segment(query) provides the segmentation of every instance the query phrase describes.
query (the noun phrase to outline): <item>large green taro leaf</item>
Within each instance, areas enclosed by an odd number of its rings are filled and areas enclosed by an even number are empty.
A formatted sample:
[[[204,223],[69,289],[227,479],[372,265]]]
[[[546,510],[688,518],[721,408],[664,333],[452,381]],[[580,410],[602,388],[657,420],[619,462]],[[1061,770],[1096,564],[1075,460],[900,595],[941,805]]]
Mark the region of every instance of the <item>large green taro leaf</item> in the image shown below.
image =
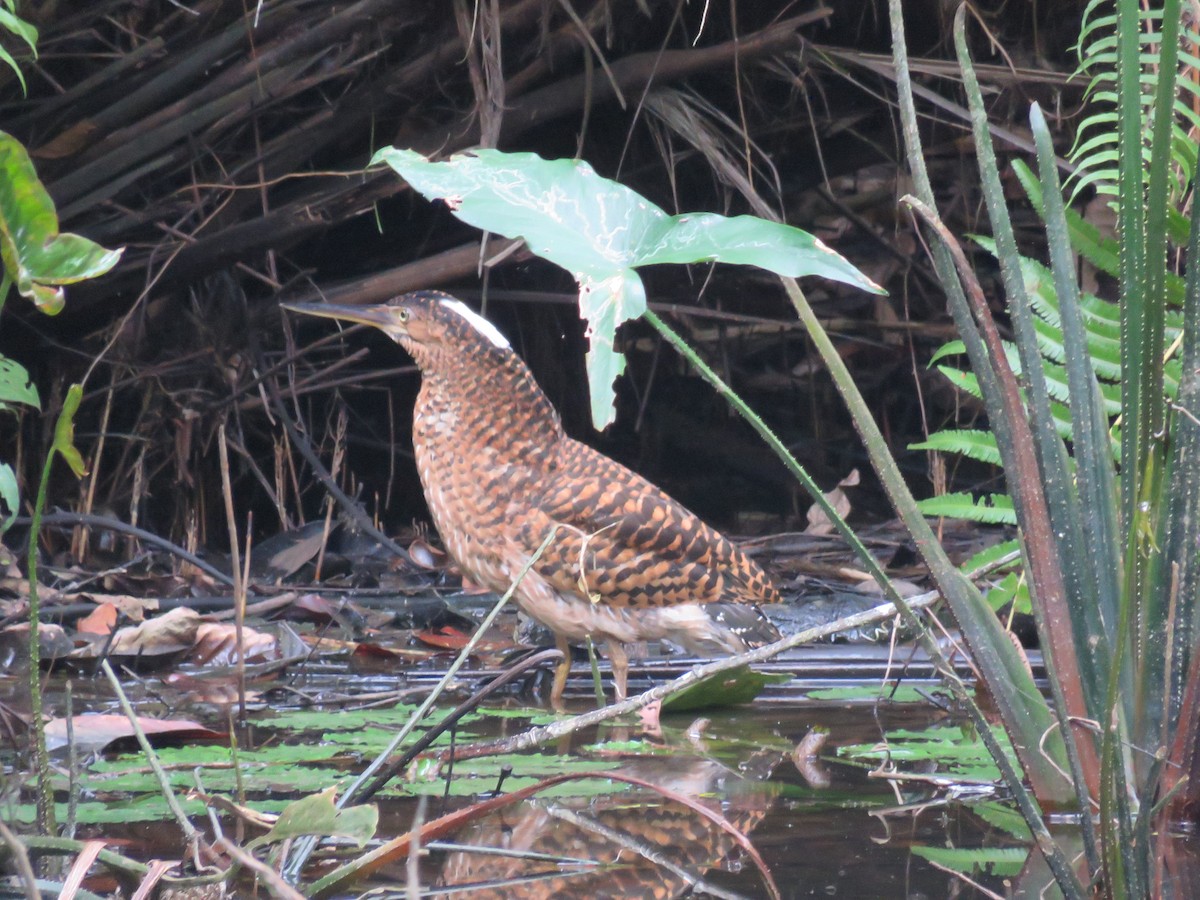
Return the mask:
[[[645,289],[634,268],[647,264],[717,262],[755,265],[790,278],[815,274],[881,294],[881,288],[813,236],[797,228],[749,216],[727,217],[706,213],[670,214],[624,185],[598,175],[586,162],[566,159],[546,160],[533,153],[506,153],[482,148],[435,163],[413,150],[384,148],[375,154],[370,164],[387,163],[416,190],[428,198],[443,200],[458,218],[483,230],[511,238],[522,238],[533,252],[567,269],[579,284],[581,314],[587,319],[590,348],[587,358],[593,422],[602,429],[614,419],[612,382],[623,371],[624,359],[614,348],[614,333],[621,323],[640,316],[646,309]]]

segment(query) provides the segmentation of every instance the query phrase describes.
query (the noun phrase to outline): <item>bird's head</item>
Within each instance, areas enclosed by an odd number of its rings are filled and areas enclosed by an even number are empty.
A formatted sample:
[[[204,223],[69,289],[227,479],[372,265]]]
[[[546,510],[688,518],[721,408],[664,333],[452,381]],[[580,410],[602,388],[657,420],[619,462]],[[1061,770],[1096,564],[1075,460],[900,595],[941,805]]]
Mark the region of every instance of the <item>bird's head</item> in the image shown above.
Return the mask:
[[[398,296],[381,305],[355,306],[331,304],[280,304],[285,309],[306,314],[373,326],[381,330],[407,350],[423,368],[447,349],[456,352],[485,352],[492,349],[511,350],[508,341],[492,324],[451,295],[437,291],[419,291]]]

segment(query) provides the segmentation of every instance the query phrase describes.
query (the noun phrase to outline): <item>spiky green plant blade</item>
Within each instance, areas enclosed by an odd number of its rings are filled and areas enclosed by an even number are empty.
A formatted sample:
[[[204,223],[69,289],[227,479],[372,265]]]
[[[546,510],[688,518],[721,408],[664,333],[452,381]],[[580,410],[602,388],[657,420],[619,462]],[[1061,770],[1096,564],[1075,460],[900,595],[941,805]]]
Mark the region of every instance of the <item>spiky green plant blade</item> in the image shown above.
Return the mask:
[[[1162,707],[1163,720],[1175,729],[1166,733],[1168,772],[1188,778],[1174,804],[1176,810],[1200,808],[1200,779],[1195,777],[1200,770],[1200,703],[1186,701],[1188,689],[1200,681],[1200,556],[1195,551],[1200,534],[1200,204],[1193,203],[1184,319],[1192,325],[1184,331],[1182,371],[1189,374],[1181,381],[1173,417],[1170,465],[1166,478],[1170,488],[1160,531],[1164,536],[1163,556],[1174,564],[1168,588],[1173,601],[1174,613],[1170,620],[1166,702]],[[1158,724],[1150,720],[1148,726],[1151,730]]]
[[[1071,795],[1060,766],[1053,777],[1046,768],[1047,758],[1035,759],[1030,745],[1020,746],[1034,722],[1018,720],[1025,713],[1042,723],[1050,719],[1047,705],[1026,694],[1026,677],[1013,671],[1015,690],[1002,689],[1001,717],[1031,782],[1040,797],[1062,802]],[[887,0],[898,98],[906,153],[917,198],[930,210],[936,201],[923,156],[908,61],[906,36],[900,0]],[[1035,836],[1047,863],[1069,898],[1082,898],[1084,891],[1067,858],[1050,835],[1035,802],[994,741],[989,746],[1027,824]],[[997,625],[994,615],[979,613],[986,603],[979,595],[964,591],[952,601],[956,617],[979,631],[970,643],[985,679],[999,687],[1011,657],[996,642],[1007,639],[988,628],[987,621]],[[987,366],[988,352],[975,325],[949,242],[938,241],[933,244],[934,263],[938,278],[948,297],[952,314],[973,364]],[[910,512],[898,502],[897,507],[928,560],[941,563],[936,552],[926,552],[922,546],[929,537],[917,522],[910,522]],[[1011,449],[1014,440],[1009,422],[1002,416],[990,420],[1003,453]],[[980,368],[989,396],[998,396],[996,373],[989,368]],[[955,583],[938,570],[938,583],[953,587]],[[837,354],[832,354],[831,371],[838,367]],[[887,466],[875,465],[882,478]]]
[[[1145,456],[1139,456],[1131,472],[1138,478],[1138,515],[1145,513],[1152,528],[1159,518],[1167,498],[1163,490],[1167,461],[1166,445],[1161,439],[1167,420],[1164,358],[1166,342],[1164,290],[1169,242],[1168,210],[1171,205],[1172,170],[1171,139],[1178,79],[1177,65],[1182,19],[1181,0],[1164,0],[1155,70],[1145,66],[1155,81],[1145,206],[1145,271],[1136,305],[1142,310],[1143,370],[1138,377],[1129,372],[1140,393],[1139,411],[1141,418],[1130,423],[1138,429]],[[1161,722],[1161,693],[1167,677],[1167,657],[1159,649],[1172,615],[1174,575],[1162,554],[1159,539],[1148,531],[1138,529],[1139,550],[1133,561],[1136,578],[1129,596],[1134,602],[1133,658],[1136,668],[1134,733],[1139,742],[1155,739],[1161,731],[1152,724]],[[1126,207],[1140,198],[1120,197],[1120,215],[1123,221]],[[1135,759],[1135,771],[1145,776],[1146,761]],[[1159,710],[1151,711],[1137,705],[1156,701]]]
[[[1081,557],[1063,562],[1090,571],[1089,587],[1095,592],[1073,611],[1072,624],[1092,716],[1100,715],[1113,661],[1111,637],[1119,616],[1119,594],[1123,564],[1118,538],[1116,473],[1108,434],[1109,418],[1096,376],[1079,299],[1076,262],[1072,253],[1050,132],[1038,105],[1032,105],[1031,126],[1035,139],[1045,201],[1046,225],[1054,279],[1054,291],[1061,320],[1075,452],[1075,476],[1080,502],[1076,509],[1084,536]]]
[[[1099,784],[1099,765],[1095,747],[1089,742],[1076,742],[1070,721],[1100,707],[1099,698],[1085,671],[1095,662],[1081,654],[1070,611],[1087,600],[1094,589],[1094,573],[1088,565],[1078,497],[1070,477],[1065,447],[1055,427],[1028,296],[981,93],[967,46],[965,6],[959,8],[955,21],[955,45],[968,100],[984,196],[994,234],[1008,306],[1023,366],[1028,422],[1016,421],[1010,427],[1025,429],[1034,443],[1037,464],[1029,466],[1019,452],[1005,458],[1006,476],[1021,530],[1031,601],[1054,700],[1053,707],[1078,804],[1086,811],[1089,793]]]
[[[1114,238],[1103,235],[1098,227],[1073,210],[1066,210],[1072,245],[1080,255],[1099,270],[1114,277],[1118,276],[1120,265],[1118,242]],[[1044,219],[1044,205],[1040,181],[1024,161],[1017,159],[1012,162],[1012,168],[1034,208]]]
[[[1027,692],[1028,676],[1012,667],[1020,661],[1003,644],[1009,642],[979,592],[964,591],[951,601],[956,617],[965,630],[973,629],[968,640],[986,678],[998,684],[1011,677],[1018,689],[1004,692],[1001,716],[1038,795],[1064,802],[1072,795],[1061,775],[1061,744],[1048,751],[1060,760],[1057,772],[1051,773],[1046,756],[1039,759],[1027,741],[1038,728],[1049,727],[1050,713],[1044,699],[1034,697]],[[910,74],[907,65],[906,39],[899,0],[889,0],[889,14],[899,101],[907,159],[912,173],[915,194],[930,209],[935,196],[922,155]],[[934,263],[938,278],[948,295],[950,309],[974,368],[986,382],[984,393],[993,398],[1000,396],[996,376],[972,314],[949,246],[939,241],[933,243]],[[994,409],[989,405],[989,420],[1003,454],[1014,446],[1011,426],[996,403]],[[1044,825],[1020,784],[1013,785],[1011,771],[1005,777],[1014,789],[1024,817],[1036,834],[1046,834]],[[1046,846],[1047,853],[1056,872],[1071,881],[1070,865],[1052,846]],[[909,511],[897,504],[905,521],[922,544],[931,537],[922,522],[911,522]],[[921,550],[926,558],[941,563],[936,553]],[[946,576],[946,584],[953,585],[953,580]]]

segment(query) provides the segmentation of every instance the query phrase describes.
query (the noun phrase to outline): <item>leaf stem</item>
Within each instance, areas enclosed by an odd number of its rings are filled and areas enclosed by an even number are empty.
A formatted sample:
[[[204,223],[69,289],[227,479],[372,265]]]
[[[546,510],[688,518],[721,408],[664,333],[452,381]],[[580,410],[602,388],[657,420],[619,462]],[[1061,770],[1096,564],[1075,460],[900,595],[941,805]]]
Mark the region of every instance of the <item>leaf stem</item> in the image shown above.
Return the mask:
[[[38,829],[43,835],[52,836],[56,831],[53,791],[50,781],[49,764],[45,736],[40,665],[40,605],[38,593],[37,556],[42,513],[46,500],[49,479],[56,452],[52,446],[44,462],[31,520],[28,542],[27,568],[29,591],[29,686],[31,701],[31,722],[33,729],[33,755],[37,778],[37,796],[36,801]]]

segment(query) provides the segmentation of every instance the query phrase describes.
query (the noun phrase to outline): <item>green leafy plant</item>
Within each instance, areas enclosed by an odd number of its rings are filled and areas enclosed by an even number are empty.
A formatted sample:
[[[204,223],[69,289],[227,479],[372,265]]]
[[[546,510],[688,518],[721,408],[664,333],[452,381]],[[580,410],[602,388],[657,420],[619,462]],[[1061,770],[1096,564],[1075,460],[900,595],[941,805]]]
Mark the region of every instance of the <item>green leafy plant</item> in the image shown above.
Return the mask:
[[[0,131],[0,256],[3,262],[3,275],[0,279],[0,309],[12,286],[47,314],[57,314],[64,305],[64,286],[108,272],[120,258],[121,250],[110,251],[79,235],[60,234],[55,206],[38,178],[24,145],[9,135]],[[39,825],[44,834],[51,832],[53,823],[49,771],[42,720],[40,678],[39,612],[37,586],[37,538],[53,460],[60,455],[79,478],[86,472],[82,458],[74,444],[74,417],[83,394],[81,385],[71,385],[57,420],[53,443],[45,459],[32,518],[28,559],[30,634],[29,648],[34,751],[39,783],[38,799]],[[17,405],[40,409],[40,398],[23,365],[0,356],[0,411],[13,411]],[[19,486],[10,464],[0,461],[0,499],[7,509],[0,521],[0,535],[11,525],[19,507]],[[10,24],[0,15],[0,24]]]
[[[38,178],[30,157],[22,144],[10,135],[0,132],[0,169],[6,176],[0,184],[0,250],[4,265],[3,296],[14,283],[20,294],[30,300],[45,313],[57,314],[65,302],[64,286],[102,275],[114,266],[120,257],[122,250],[108,250],[80,235],[60,233],[55,205]]]
[[[1102,196],[1117,197],[1118,166],[1117,21],[1112,0],[1092,0],[1086,8],[1077,49],[1081,63],[1076,73],[1090,78],[1087,95],[1093,111],[1081,122],[1070,157],[1075,167],[1070,180],[1072,200],[1089,186]],[[1187,244],[1191,228],[1180,208],[1196,171],[1196,142],[1188,135],[1200,126],[1200,117],[1192,107],[1200,89],[1189,74],[1200,62],[1194,55],[1181,50],[1179,86],[1171,102],[1172,127],[1167,235],[1177,251]],[[1036,316],[1034,321],[1057,429],[1064,440],[1071,440],[1071,423],[1061,324],[1052,273],[1039,262],[1022,256],[1019,260]],[[1114,457],[1120,460],[1121,307],[1084,292],[1080,298],[1090,357],[1110,419]],[[1162,10],[1141,9],[1139,68],[1146,74],[1139,78],[1143,157],[1148,159],[1158,80],[1154,77],[1160,60]],[[930,516],[960,518],[984,524],[1017,524],[1010,497],[1002,493],[978,496],[960,491],[922,500],[922,509]],[[1121,256],[1117,239],[1105,236],[1073,209],[1064,209],[1071,247],[1100,273],[1119,280]],[[957,454],[992,466],[1001,463],[994,436],[989,431],[973,429],[943,429],[910,448]],[[1185,279],[1169,269],[1162,276],[1168,299],[1165,321],[1168,348],[1179,347]],[[931,361],[953,385],[979,398],[979,383],[969,370],[942,361],[963,353],[961,340],[944,345]],[[1023,161],[1014,159],[1012,168],[1038,213],[1045,214],[1041,182]],[[1171,351],[1164,365],[1163,377],[1167,398],[1175,398],[1181,373],[1179,357]],[[1200,33],[1184,28],[1185,47],[1195,48]],[[1008,343],[1010,360],[1019,371],[1019,353]],[[1004,601],[1004,590],[988,597],[994,606]],[[995,254],[994,241],[976,238],[982,246]]]
[[[1197,652],[1200,582],[1196,552],[1200,389],[1192,376],[1200,359],[1200,228],[1194,203],[1190,223],[1177,207],[1179,166],[1172,137],[1179,84],[1180,3],[1167,1],[1158,15],[1143,17],[1137,2],[1119,0],[1112,16],[1116,152],[1110,161],[1116,174],[1119,247],[1104,240],[1065,210],[1049,130],[1036,105],[1031,113],[1040,177],[1037,201],[1043,214],[1060,328],[1071,442],[1068,449],[1048,378],[1044,333],[1016,246],[979,89],[966,51],[962,11],[954,29],[979,155],[979,166],[1020,364],[1011,366],[965,253],[933,212],[909,90],[899,2],[892,0],[893,35],[910,165],[920,198],[910,201],[937,239],[934,260],[984,400],[1020,528],[1027,580],[1080,819],[1084,878],[1064,864],[1065,845],[1038,841],[1060,890],[1068,896],[1099,895],[1149,897],[1157,890],[1172,820],[1195,815],[1200,793],[1196,780],[1200,657]],[[1099,317],[1078,288],[1072,243],[1118,276],[1119,397],[1103,393],[1101,367],[1113,361],[1097,351],[1100,317],[1111,340],[1113,316]],[[1183,221],[1190,268],[1185,281],[1173,280],[1166,249]],[[1020,745],[1032,735],[1005,716],[1005,725],[1026,768]],[[1181,379],[1172,401],[1170,359],[1176,345],[1182,356]],[[1119,455],[1110,432],[1114,398],[1120,408]],[[1035,781],[1037,805],[1060,802]],[[1172,335],[1171,301],[1180,296],[1184,307]],[[1042,820],[1024,810],[1035,835]],[[1154,99],[1145,124],[1147,90]]]
[[[1034,323],[1044,381],[1051,398],[1050,408],[1059,437],[1071,441],[1073,433],[1062,319],[1052,271],[1038,261],[1021,256],[1019,262],[1024,285],[1034,313]],[[1120,447],[1118,421],[1121,409],[1120,311],[1118,305],[1090,294],[1080,294],[1080,305],[1087,341],[1088,354],[1114,434],[1111,444],[1114,457],[1119,461]],[[970,494],[952,493],[926,499],[920,504],[927,515],[962,518],[986,524],[1017,524],[1011,501],[1005,494],[990,494],[978,499]],[[913,444],[910,448],[959,454],[990,465],[1000,465],[1001,458],[994,433],[979,429],[948,429],[932,433],[927,440]],[[978,378],[968,370],[945,360],[965,353],[962,341],[951,341],[941,347],[930,361],[951,384],[978,399],[982,396]],[[1180,377],[1180,360],[1168,359],[1164,371],[1164,387],[1171,398],[1176,394]],[[1182,332],[1182,314],[1177,311],[1167,311],[1166,330],[1169,342],[1178,340]],[[1018,375],[1022,372],[1020,351],[1012,341],[1003,342],[1009,363]],[[989,239],[975,238],[981,246],[995,254],[995,242]]]
[[[30,158],[23,145],[10,135],[0,131],[0,249],[4,269],[0,282],[0,310],[12,286],[44,312],[54,314],[61,310],[64,302],[63,286],[106,273],[120,259],[121,250],[110,251],[79,235],[60,234],[54,205],[37,176]],[[0,411],[12,411],[21,406],[40,409],[40,397],[25,368],[16,361],[0,356]],[[0,461],[0,499],[7,509],[0,523],[0,534],[10,526],[19,506],[19,493],[16,475],[7,463]]]

